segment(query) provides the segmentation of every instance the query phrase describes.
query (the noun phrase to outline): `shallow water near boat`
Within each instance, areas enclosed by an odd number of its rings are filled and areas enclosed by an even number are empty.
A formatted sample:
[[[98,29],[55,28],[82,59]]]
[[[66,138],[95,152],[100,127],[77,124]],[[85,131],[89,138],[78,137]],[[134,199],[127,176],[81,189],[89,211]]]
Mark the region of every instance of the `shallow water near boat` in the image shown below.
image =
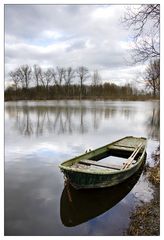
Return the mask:
[[[110,101],[21,101],[19,102],[6,102],[5,105],[5,235],[22,235],[26,236],[31,235],[55,235],[122,235],[128,226],[130,213],[140,201],[150,201],[153,196],[153,187],[147,180],[143,171],[133,187],[127,183],[126,186],[130,190],[123,193],[119,187],[114,190],[118,198],[113,200],[110,197],[112,190],[109,189],[105,192],[100,190],[96,190],[95,197],[96,200],[90,212],[86,211],[90,207],[85,205],[85,201],[90,199],[92,192],[78,193],[73,190],[70,196],[66,195],[63,176],[58,167],[59,164],[66,160],[79,155],[90,149],[95,149],[125,136],[131,135],[136,136],[142,136],[148,138],[147,153],[147,161],[150,165],[154,165],[150,154],[155,150],[159,143],[159,102],[132,102]],[[68,202],[73,195],[72,205]],[[75,209],[78,213],[78,219],[74,213]],[[96,202],[100,204],[99,208],[96,208]],[[81,208],[78,212],[79,207],[81,198]],[[66,206],[72,206],[69,210]],[[68,221],[71,226],[68,226]]]

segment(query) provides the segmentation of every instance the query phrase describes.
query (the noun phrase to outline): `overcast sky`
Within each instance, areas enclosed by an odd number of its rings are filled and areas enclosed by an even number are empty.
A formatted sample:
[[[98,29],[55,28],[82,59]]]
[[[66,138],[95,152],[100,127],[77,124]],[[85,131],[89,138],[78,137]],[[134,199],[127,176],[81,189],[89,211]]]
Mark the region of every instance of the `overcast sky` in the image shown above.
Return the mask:
[[[43,68],[60,66],[63,67],[73,66],[71,67],[86,66],[92,72],[97,69],[101,76],[103,81],[109,81],[118,84],[130,83],[136,79],[141,71],[145,68],[143,65],[132,66],[128,63],[132,46],[132,40],[130,30],[126,29],[120,22],[120,18],[124,15],[125,5],[39,5],[5,5],[5,60],[6,80],[8,80],[8,72],[23,64],[30,64],[28,65],[38,64]]]

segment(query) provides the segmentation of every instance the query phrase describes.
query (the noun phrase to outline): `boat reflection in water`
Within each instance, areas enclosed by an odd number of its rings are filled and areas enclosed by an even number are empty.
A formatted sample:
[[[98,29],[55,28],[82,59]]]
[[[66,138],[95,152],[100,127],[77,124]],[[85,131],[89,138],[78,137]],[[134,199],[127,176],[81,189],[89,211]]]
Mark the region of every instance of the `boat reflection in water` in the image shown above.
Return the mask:
[[[143,169],[145,162],[145,160],[142,165],[138,171],[131,177],[122,183],[118,185],[112,187],[99,189],[89,189],[77,190],[72,187],[69,183],[66,184],[62,193],[60,203],[60,212],[61,220],[64,225],[68,227],[72,227],[78,225],[98,216],[110,209],[114,206],[120,201],[128,194],[138,181]]]

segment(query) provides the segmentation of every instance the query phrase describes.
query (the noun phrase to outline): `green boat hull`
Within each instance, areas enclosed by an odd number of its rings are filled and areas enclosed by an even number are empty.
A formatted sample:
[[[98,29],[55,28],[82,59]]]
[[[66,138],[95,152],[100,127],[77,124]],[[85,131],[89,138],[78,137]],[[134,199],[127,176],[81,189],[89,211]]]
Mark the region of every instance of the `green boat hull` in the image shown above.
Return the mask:
[[[117,141],[87,153],[69,160],[63,163],[59,166],[63,173],[66,179],[73,187],[77,189],[88,188],[101,188],[113,186],[118,184],[124,181],[130,177],[139,169],[141,165],[144,160],[146,152],[146,138],[135,138],[130,136]],[[134,140],[138,141],[134,147],[134,150],[139,141],[142,141],[144,144],[142,148],[135,164],[126,169],[114,170],[110,170],[112,171],[102,169],[94,171],[89,169],[88,170],[84,169],[76,169],[72,167],[74,163],[77,163],[84,159],[90,159],[95,161],[95,164],[99,160],[105,157],[109,154],[117,156],[124,156],[125,160],[133,151],[133,146],[129,144],[132,142],[134,146]],[[124,145],[119,145],[120,143],[124,143]],[[128,145],[126,143],[127,141]]]

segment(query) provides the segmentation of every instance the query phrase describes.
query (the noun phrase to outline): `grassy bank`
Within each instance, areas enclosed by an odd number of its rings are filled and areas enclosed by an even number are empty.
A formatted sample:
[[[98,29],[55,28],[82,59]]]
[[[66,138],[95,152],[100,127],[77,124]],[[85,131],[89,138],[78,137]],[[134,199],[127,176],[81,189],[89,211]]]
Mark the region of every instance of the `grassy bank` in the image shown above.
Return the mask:
[[[154,167],[152,167],[146,166],[146,169],[148,180],[153,184],[154,188],[154,195],[152,200],[148,203],[144,203],[140,206],[136,207],[135,211],[132,213],[131,217],[131,221],[128,229],[125,235],[134,236],[156,236],[160,235],[160,157],[159,146],[156,151],[152,156],[155,162]]]

